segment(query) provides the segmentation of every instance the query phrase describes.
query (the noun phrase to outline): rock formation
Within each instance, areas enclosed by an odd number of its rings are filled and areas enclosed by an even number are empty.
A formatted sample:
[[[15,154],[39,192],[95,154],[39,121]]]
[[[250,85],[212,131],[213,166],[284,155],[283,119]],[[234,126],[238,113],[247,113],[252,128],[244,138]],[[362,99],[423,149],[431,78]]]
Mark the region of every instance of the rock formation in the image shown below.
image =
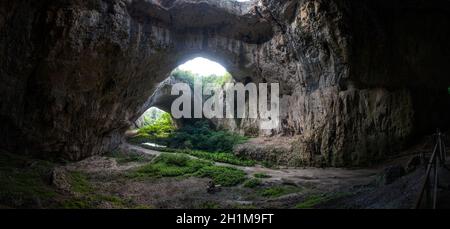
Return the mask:
[[[239,82],[279,82],[281,87],[282,115],[282,126],[270,134],[287,136],[294,142],[289,153],[296,156],[299,164],[335,166],[363,165],[385,157],[405,147],[417,136],[428,133],[437,127],[449,128],[450,98],[447,91],[450,81],[446,73],[450,52],[450,4],[443,0],[432,1],[308,0],[264,0],[244,2],[209,0],[19,0],[0,2],[0,98],[0,147],[6,150],[18,152],[37,152],[47,155],[61,156],[75,160],[102,153],[117,147],[130,123],[139,117],[157,87],[177,65],[193,57],[202,56],[223,64]],[[253,132],[259,120],[241,120],[236,128]],[[257,134],[268,134],[255,130]]]

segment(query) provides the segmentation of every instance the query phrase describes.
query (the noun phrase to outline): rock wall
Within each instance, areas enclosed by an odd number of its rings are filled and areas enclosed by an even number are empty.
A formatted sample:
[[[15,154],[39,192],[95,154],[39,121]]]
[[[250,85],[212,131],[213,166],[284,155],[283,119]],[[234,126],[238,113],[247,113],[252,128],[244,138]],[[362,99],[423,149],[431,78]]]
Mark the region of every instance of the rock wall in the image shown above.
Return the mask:
[[[0,78],[0,124],[0,144],[2,148],[18,152],[29,151],[50,154],[76,160],[92,155],[100,154],[117,147],[126,128],[140,115],[157,87],[178,64],[197,56],[207,57],[224,65],[237,80],[243,82],[279,82],[281,87],[282,127],[270,133],[264,133],[256,129],[258,120],[242,120],[234,126],[241,131],[274,136],[281,135],[294,139],[290,154],[296,155],[302,165],[348,166],[366,164],[382,158],[403,148],[416,136],[426,133],[435,127],[448,128],[450,101],[447,91],[450,79],[446,74],[446,61],[450,55],[449,4],[445,1],[391,1],[263,0],[244,3],[214,0],[73,0],[41,1],[21,0],[0,3]]]

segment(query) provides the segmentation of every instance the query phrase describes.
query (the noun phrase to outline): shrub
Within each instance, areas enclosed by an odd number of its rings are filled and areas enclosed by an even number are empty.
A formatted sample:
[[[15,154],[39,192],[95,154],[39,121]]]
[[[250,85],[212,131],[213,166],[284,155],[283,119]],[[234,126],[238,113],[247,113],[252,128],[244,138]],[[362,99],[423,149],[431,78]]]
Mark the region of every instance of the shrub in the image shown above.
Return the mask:
[[[204,167],[197,172],[197,176],[211,178],[214,182],[216,184],[224,186],[233,186],[242,183],[245,179],[245,175],[247,174],[241,170],[235,168],[220,166],[206,166],[208,167]]]
[[[209,125],[208,121],[195,121],[194,123],[188,124],[180,129],[173,132],[167,139],[167,146],[174,148],[190,148],[198,150],[202,150],[216,152],[232,152],[234,145],[244,142],[247,138],[224,130],[216,131],[212,130]]]
[[[145,121],[146,125],[145,125],[138,130],[138,132],[139,136],[149,138],[147,139],[152,139],[165,138],[169,136],[171,132],[173,132],[175,129],[172,119],[169,113],[163,113],[160,117],[154,120],[148,120],[148,119]]]

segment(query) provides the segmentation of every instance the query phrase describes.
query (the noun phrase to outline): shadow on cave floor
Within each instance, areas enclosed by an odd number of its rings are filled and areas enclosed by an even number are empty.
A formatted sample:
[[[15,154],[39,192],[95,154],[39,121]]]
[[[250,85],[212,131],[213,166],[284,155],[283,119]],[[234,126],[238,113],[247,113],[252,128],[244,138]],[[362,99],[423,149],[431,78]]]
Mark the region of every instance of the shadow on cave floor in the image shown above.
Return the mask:
[[[165,153],[133,145],[125,144],[117,151],[104,156],[95,156],[79,162],[65,164],[49,162],[6,153],[0,154],[0,208],[167,208],[384,208],[412,208],[417,198],[419,187],[423,178],[423,167],[416,164],[413,156],[403,156],[383,163],[373,168],[365,169],[321,168],[268,168],[260,165],[240,166],[224,163],[217,163],[178,153]]]

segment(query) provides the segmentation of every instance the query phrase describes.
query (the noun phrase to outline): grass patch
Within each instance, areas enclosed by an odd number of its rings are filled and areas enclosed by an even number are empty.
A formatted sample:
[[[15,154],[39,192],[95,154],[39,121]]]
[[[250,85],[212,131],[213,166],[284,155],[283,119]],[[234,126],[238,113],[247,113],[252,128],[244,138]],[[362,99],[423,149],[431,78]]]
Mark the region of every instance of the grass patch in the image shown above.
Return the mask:
[[[71,190],[78,193],[83,194],[84,194],[88,193],[92,191],[92,188],[87,178],[87,175],[83,173],[79,172],[70,172],[70,180]]]
[[[207,177],[212,179],[217,184],[225,186],[231,186],[239,184],[245,180],[245,173],[242,171],[234,168],[221,166],[215,166],[212,162],[190,158],[187,154],[165,153],[159,156],[151,163],[143,166],[129,174],[129,176],[137,178],[154,177],[173,177],[188,176]]]
[[[256,163],[256,161],[241,158],[231,153],[221,152],[209,152],[197,150],[181,149],[166,148],[160,147],[155,147],[147,145],[141,145],[139,146],[147,149],[154,150],[162,152],[170,153],[187,154],[198,158],[212,161],[221,163],[225,163],[234,165],[243,166],[254,166]]]
[[[158,157],[151,163],[143,166],[136,170],[131,173],[131,177],[175,177],[187,175],[191,175],[195,173],[200,169],[206,166],[212,166],[212,163],[210,162],[199,160],[193,160],[188,156],[184,154],[170,154],[164,153]]]
[[[114,208],[126,208],[131,205],[130,201],[125,200],[119,197],[107,194],[102,194],[96,193],[96,190],[94,189],[89,181],[87,174],[81,172],[75,171],[69,172],[71,191],[78,193],[78,194],[62,202],[59,207],[67,209],[92,209],[101,207],[103,204],[107,203]]]
[[[271,198],[275,198],[283,196],[289,194],[299,192],[303,189],[300,188],[295,186],[272,186],[274,187],[267,188],[259,191],[259,195],[263,197]]]
[[[303,201],[303,202],[296,205],[295,208],[300,209],[310,209],[319,204],[325,202],[329,200],[329,198],[325,195],[311,195]]]
[[[118,197],[109,195],[91,194],[93,195],[89,195],[82,197],[75,197],[71,199],[67,200],[62,203],[61,207],[65,209],[93,209],[97,208],[102,204],[106,202],[110,204],[113,208],[127,208],[131,203]]]
[[[206,177],[211,178],[214,182],[216,184],[224,186],[233,186],[237,185],[241,183],[246,180],[245,176],[247,174],[241,170],[235,168],[220,166],[208,166],[200,169],[196,174],[197,176],[202,177]]]
[[[311,209],[317,206],[318,205],[334,200],[340,198],[350,195],[352,194],[343,192],[342,193],[322,194],[316,194],[309,196],[302,202],[296,205],[295,208],[300,209]]]
[[[264,173],[257,173],[253,175],[255,176],[253,177],[263,179],[267,178],[271,178],[271,176]]]
[[[243,186],[247,188],[253,188],[257,187],[261,185],[261,181],[262,180],[258,179],[252,178],[254,179],[250,179],[245,182],[244,182]]]
[[[37,160],[18,155],[1,152],[0,157],[0,203],[13,207],[38,207],[48,201],[53,197],[57,195],[54,190],[49,184],[49,174],[54,165],[53,163],[41,160]]]
[[[198,151],[190,150],[184,150],[185,153],[202,159],[211,160],[217,162],[225,163],[234,165],[245,166],[253,166],[257,163],[254,161],[240,158],[231,153],[213,152]]]

